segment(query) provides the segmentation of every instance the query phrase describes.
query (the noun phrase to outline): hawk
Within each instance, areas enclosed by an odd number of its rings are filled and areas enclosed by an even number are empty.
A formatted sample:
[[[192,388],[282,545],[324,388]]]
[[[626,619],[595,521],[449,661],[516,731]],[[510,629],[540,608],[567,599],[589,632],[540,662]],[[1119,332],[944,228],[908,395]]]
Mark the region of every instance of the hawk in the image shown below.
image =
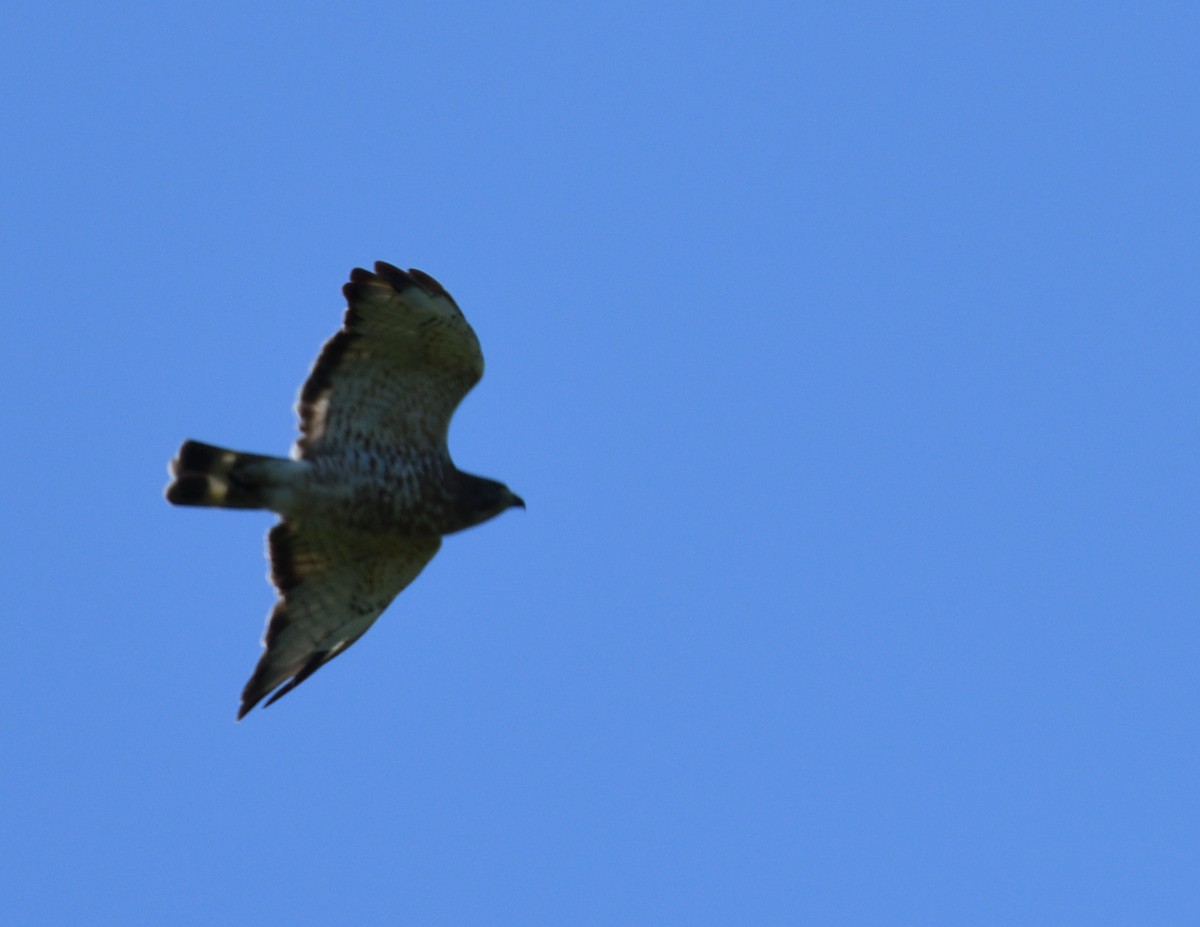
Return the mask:
[[[176,505],[270,510],[283,517],[267,534],[271,579],[280,596],[266,623],[263,653],[242,694],[238,720],[269,694],[271,705],[357,641],[439,550],[442,536],[474,526],[524,502],[504,484],[457,470],[446,446],[452,412],[483,374],[483,359],[477,337],[450,294],[430,275],[377,261],[372,272],[356,267],[343,289],[348,305],[343,326],[324,346],[301,390],[297,407],[301,434],[288,459],[241,452],[188,440],[171,463],[166,499]]]

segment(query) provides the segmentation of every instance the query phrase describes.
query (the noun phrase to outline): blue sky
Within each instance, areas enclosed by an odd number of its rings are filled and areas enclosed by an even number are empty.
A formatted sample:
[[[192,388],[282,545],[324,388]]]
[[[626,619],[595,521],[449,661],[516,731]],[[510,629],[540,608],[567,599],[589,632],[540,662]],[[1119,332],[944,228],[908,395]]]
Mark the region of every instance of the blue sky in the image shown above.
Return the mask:
[[[3,674],[0,898],[19,924],[1168,924],[1197,922],[1197,436],[1198,18],[1188,4],[109,4],[24,3],[4,16],[1,292],[12,340],[0,378],[7,399],[3,560],[9,602]],[[267,514],[171,509],[161,498],[166,462],[184,437],[281,454],[294,438],[293,401],[319,346],[339,325],[345,274],[379,259],[432,272],[454,293],[483,342],[489,372],[455,417],[451,446],[461,467],[507,481],[530,506],[456,537],[356,647],[272,708],[232,721],[272,597],[262,553]]]

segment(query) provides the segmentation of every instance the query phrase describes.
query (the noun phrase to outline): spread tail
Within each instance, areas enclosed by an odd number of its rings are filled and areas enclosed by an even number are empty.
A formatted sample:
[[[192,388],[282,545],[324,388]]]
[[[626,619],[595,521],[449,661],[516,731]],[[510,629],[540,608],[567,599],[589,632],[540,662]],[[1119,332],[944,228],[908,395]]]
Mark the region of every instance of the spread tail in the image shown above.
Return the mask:
[[[189,440],[184,443],[169,468],[174,480],[166,487],[165,498],[174,505],[259,509],[267,507],[266,493],[274,465],[291,463],[279,458],[240,452]]]

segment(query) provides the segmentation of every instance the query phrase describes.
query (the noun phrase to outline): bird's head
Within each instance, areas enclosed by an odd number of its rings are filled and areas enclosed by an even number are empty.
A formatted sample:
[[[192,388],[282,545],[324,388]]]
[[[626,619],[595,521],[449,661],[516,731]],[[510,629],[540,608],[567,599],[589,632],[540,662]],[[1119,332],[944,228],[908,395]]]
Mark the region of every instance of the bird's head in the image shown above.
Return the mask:
[[[504,484],[494,480],[463,474],[462,491],[459,498],[465,523],[462,527],[468,527],[479,524],[510,508],[517,507],[525,509],[525,501],[513,492]]]

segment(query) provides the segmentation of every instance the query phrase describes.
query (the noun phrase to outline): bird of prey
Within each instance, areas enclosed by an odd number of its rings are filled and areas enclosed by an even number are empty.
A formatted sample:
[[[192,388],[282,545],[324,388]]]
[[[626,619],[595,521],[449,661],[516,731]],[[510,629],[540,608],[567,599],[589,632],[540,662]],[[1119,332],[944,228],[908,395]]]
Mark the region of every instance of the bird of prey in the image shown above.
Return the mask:
[[[241,452],[188,440],[171,463],[166,499],[176,505],[270,510],[283,517],[267,534],[271,579],[280,594],[266,624],[263,653],[242,694],[239,720],[269,693],[272,704],[358,640],[439,550],[442,536],[476,525],[524,502],[504,484],[457,470],[447,448],[448,427],[454,410],[483,374],[483,359],[477,338],[450,294],[430,275],[377,261],[372,272],[356,267],[343,289],[348,305],[343,326],[324,346],[301,390],[297,407],[301,434],[288,459]]]

